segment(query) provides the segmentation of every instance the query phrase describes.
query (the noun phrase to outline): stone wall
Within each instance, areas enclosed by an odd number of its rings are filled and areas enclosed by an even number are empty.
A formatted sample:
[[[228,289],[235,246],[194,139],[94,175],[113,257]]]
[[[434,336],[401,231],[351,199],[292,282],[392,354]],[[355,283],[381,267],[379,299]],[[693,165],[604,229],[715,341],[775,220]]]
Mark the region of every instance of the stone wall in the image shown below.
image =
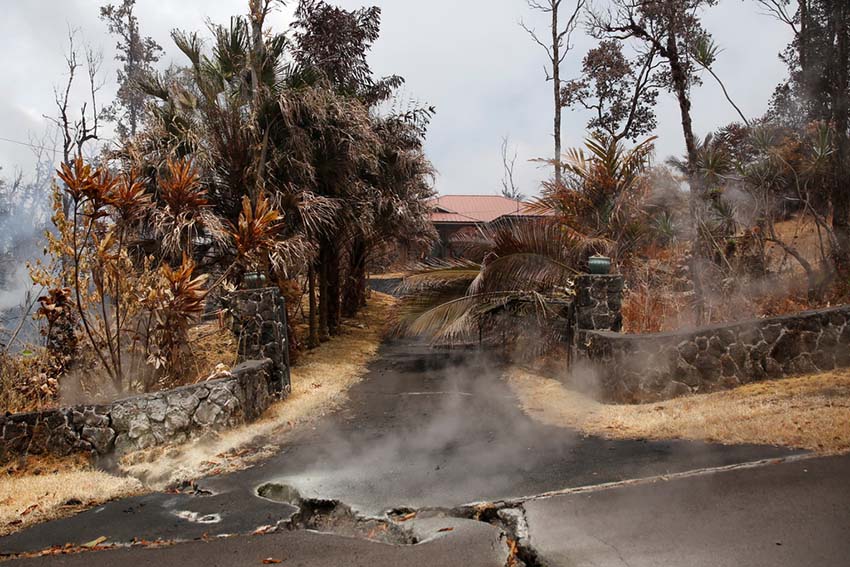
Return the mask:
[[[850,306],[702,328],[683,332],[636,335],[592,331],[586,333],[585,352],[598,372],[603,395],[611,401],[634,403],[661,400],[688,393],[707,392],[729,388],[749,382],[850,366]]]
[[[286,312],[283,298],[277,288],[238,290],[226,300],[233,316],[233,331],[238,339],[238,366],[220,378],[171,390],[143,395],[103,405],[78,406],[33,413],[0,416],[0,463],[16,455],[30,454],[52,454],[61,456],[76,452],[87,452],[102,456],[114,452],[121,453],[169,443],[179,443],[205,432],[224,428],[254,420],[270,405],[273,399],[287,395],[291,391],[289,367]]]
[[[232,316],[233,333],[238,338],[238,361],[269,358],[274,364],[271,380],[273,392],[285,397],[291,392],[289,365],[289,349],[287,339],[287,318],[284,300],[277,287],[269,288],[241,290],[233,293],[227,300]]]
[[[48,454],[63,456],[76,452],[92,453],[100,456],[131,451],[169,443],[180,443],[209,431],[216,430],[254,420],[269,406],[274,397],[270,384],[275,368],[272,359],[245,361],[221,378],[172,390],[139,396],[100,406],[80,406],[33,413],[0,416],[0,462],[5,462],[16,455],[31,454]]]
[[[576,327],[580,330],[610,331],[619,332],[622,328],[622,297],[624,286],[624,278],[619,275],[581,275],[576,278],[575,285],[576,290],[575,309]]]

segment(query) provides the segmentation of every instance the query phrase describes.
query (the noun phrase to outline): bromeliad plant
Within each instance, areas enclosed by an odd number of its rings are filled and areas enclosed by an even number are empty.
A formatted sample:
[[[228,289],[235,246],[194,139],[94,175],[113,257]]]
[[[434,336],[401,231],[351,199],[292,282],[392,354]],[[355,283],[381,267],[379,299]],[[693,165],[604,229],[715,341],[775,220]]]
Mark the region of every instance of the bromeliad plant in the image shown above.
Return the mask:
[[[194,243],[202,236],[209,239],[213,245],[222,246],[228,237],[221,220],[214,212],[207,196],[207,192],[201,184],[200,177],[191,160],[176,161],[169,159],[166,163],[166,172],[158,181],[158,197],[162,205],[155,210],[154,223],[157,234],[162,238],[163,248],[172,258],[179,258],[184,254],[193,257]]]
[[[243,197],[242,208],[236,224],[228,223],[228,230],[232,236],[236,252],[236,265],[251,271],[271,272],[287,278],[293,267],[303,263],[307,257],[312,257],[315,252],[309,242],[300,234],[285,238],[283,233],[286,228],[284,213],[275,208],[265,194],[261,193],[253,204],[248,196]]]
[[[174,269],[167,263],[161,265],[158,271],[156,284],[142,301],[146,315],[139,321],[139,325],[145,323],[145,329],[139,328],[136,337],[143,343],[139,346],[147,353],[147,363],[158,369],[176,369],[189,352],[189,332],[191,325],[204,313],[206,297],[209,291],[206,286],[208,275],[194,276],[195,265],[193,261],[184,255],[182,263]]]

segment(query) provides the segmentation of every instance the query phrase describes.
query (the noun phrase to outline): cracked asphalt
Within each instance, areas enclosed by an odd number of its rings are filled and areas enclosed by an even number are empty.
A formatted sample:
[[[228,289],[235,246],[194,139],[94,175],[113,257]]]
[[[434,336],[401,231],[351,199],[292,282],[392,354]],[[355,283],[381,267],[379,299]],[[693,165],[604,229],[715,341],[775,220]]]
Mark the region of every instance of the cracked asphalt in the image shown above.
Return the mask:
[[[0,539],[0,554],[30,552],[68,543],[80,544],[104,536],[118,545],[135,539],[185,542],[158,549],[136,547],[68,556],[16,560],[23,565],[146,565],[154,563],[212,566],[258,564],[266,557],[285,559],[285,565],[505,565],[507,546],[501,530],[486,523],[464,520],[441,532],[439,519],[416,545],[387,545],[336,534],[293,531],[251,537],[257,527],[287,521],[297,508],[258,497],[257,487],[270,482],[291,486],[306,497],[339,500],[363,515],[382,515],[391,508],[454,507],[467,503],[522,498],[546,492],[771,459],[776,463],[746,470],[702,474],[686,478],[531,501],[523,506],[530,534],[529,541],[545,565],[703,565],[697,559],[720,559],[711,565],[801,565],[807,546],[820,565],[848,565],[850,515],[850,461],[847,457],[781,462],[793,453],[773,447],[713,445],[689,442],[611,441],[537,423],[521,412],[497,365],[478,352],[433,350],[413,341],[387,343],[363,380],[351,389],[345,407],[292,436],[274,457],[255,467],[227,475],[198,480],[198,487],[214,493],[206,496],[161,493],[116,501],[67,519],[46,523]],[[780,545],[769,554],[750,542],[762,537],[790,542]],[[600,539],[613,541],[618,553],[609,545],[592,544]]]

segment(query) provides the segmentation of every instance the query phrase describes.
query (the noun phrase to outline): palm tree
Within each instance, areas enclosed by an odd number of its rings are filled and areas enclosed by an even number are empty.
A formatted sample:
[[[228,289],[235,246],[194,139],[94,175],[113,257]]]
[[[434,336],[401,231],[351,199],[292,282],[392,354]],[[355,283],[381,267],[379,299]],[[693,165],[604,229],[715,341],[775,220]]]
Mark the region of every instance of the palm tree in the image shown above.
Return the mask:
[[[468,341],[497,313],[528,314],[529,308],[543,327],[552,330],[546,321],[562,307],[547,308],[552,299],[569,299],[573,294],[573,277],[584,270],[588,256],[593,253],[607,253],[621,261],[637,250],[648,233],[647,215],[641,206],[649,188],[644,173],[652,147],[652,138],[628,150],[616,141],[595,135],[586,142],[585,149],[569,150],[562,161],[563,179],[545,183],[542,196],[531,203],[527,210],[541,215],[541,219],[509,221],[481,229],[474,236],[459,239],[458,243],[467,260],[433,263],[417,267],[404,281],[402,289],[406,297],[402,331],[429,336],[438,341]]]
[[[346,314],[352,314],[364,301],[365,264],[369,248],[387,238],[417,238],[426,233],[429,165],[421,150],[422,124],[420,113],[416,133],[414,144],[373,107],[388,98],[401,81],[397,76],[374,81],[364,56],[377,35],[379,10],[345,11],[318,1],[300,3],[290,42],[285,34],[270,34],[263,29],[268,3],[253,1],[249,16],[232,18],[229,26],[211,25],[212,48],[207,51],[197,33],[175,32],[172,38],[191,63],[186,72],[147,78],[142,86],[159,100],[156,125],[140,140],[141,154],[156,167],[174,155],[191,155],[203,173],[201,181],[212,208],[229,224],[236,227],[247,195],[253,208],[264,198],[282,215],[275,238],[287,242],[286,265],[272,266],[274,279],[307,277],[309,293],[311,338],[313,344],[337,332],[341,313],[340,297],[346,287]],[[219,261],[229,264],[239,253],[233,246]]]
[[[616,139],[600,134],[593,134],[585,143],[585,148],[569,149],[563,160],[565,176],[561,182],[553,181],[544,183],[542,196],[531,203],[528,210],[548,215],[565,230],[572,233],[576,241],[583,245],[575,250],[583,261],[589,252],[607,254],[616,262],[625,258],[640,246],[648,232],[647,215],[642,206],[650,189],[645,173],[653,148],[654,136],[629,149]]]

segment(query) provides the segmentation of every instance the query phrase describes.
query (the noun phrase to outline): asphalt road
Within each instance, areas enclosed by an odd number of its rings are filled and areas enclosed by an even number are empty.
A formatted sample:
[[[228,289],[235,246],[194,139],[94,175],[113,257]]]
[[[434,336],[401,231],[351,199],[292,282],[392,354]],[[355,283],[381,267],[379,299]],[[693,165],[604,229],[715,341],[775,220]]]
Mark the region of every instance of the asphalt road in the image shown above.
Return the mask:
[[[254,468],[197,482],[213,495],[157,494],[114,502],[74,517],[44,524],[0,540],[0,552],[7,553],[37,550],[70,542],[81,544],[101,536],[118,543],[137,539],[190,540],[204,535],[251,534],[255,528],[289,518],[295,507],[259,498],[256,487],[271,482],[292,486],[305,496],[339,500],[363,514],[379,514],[394,507],[455,506],[466,503],[527,496],[555,490],[785,456],[790,452],[776,448],[744,446],[730,447],[688,442],[607,441],[536,423],[520,411],[510,389],[501,381],[499,367],[477,353],[436,351],[408,341],[385,345],[363,381],[351,389],[347,406],[294,436],[275,457]],[[363,558],[373,557],[372,565],[395,564],[394,553],[417,557],[426,544],[397,548],[334,535],[308,536],[328,539],[327,549],[310,553],[301,532],[187,544],[156,551],[137,549],[90,554],[91,565],[113,563],[100,558],[119,553],[123,564],[136,565],[164,554],[177,563],[182,548],[191,556],[210,559],[203,565],[230,565],[227,554],[218,550],[250,549],[260,545],[292,546],[287,564],[357,564],[333,562],[332,550],[348,542]],[[478,539],[459,528],[440,537],[439,545],[455,548],[458,560],[471,545],[466,538]],[[431,565],[476,564],[437,561],[435,555]],[[50,564],[81,559],[40,559]],[[557,517],[543,523],[559,526]]]
[[[307,531],[285,532],[260,536],[246,536],[184,543],[156,549],[128,548],[61,556],[17,560],[12,563],[19,567],[48,565],[52,567],[109,567],[117,565],[124,567],[176,566],[185,567],[246,567],[263,565],[264,560],[279,561],[283,567],[351,567],[400,566],[411,567],[504,567],[507,557],[507,550],[496,528],[479,522],[471,522],[463,529],[456,529],[417,545],[402,546],[381,544],[370,541]]]
[[[778,464],[638,486],[619,488],[586,494],[559,497],[527,503],[525,508],[534,547],[546,563],[553,565],[623,567],[678,566],[702,567],[845,567],[850,564],[850,456]]]

